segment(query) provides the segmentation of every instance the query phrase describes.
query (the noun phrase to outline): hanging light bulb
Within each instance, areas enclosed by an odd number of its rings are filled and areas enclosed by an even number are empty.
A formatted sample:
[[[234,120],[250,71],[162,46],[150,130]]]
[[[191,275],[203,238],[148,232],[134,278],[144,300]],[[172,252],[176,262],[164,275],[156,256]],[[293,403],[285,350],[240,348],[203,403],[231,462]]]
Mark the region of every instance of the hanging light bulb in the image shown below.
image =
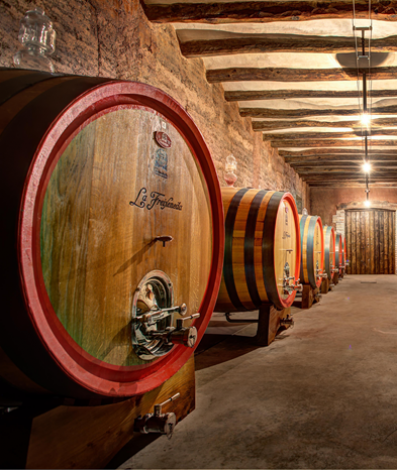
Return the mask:
[[[371,166],[369,162],[364,162],[363,167],[363,171],[367,173],[369,173],[371,170]]]
[[[365,207],[370,207],[371,205],[371,203],[369,199],[366,199],[364,203]]]
[[[371,122],[371,118],[369,114],[367,113],[363,113],[361,117],[361,122],[363,126],[369,126],[370,122]]]

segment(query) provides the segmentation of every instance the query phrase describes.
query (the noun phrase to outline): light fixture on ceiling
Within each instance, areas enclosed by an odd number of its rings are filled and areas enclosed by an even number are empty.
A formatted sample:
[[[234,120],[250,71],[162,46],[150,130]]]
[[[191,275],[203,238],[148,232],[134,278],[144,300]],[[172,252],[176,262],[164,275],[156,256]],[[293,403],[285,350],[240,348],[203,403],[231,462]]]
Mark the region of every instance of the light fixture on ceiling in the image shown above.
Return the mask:
[[[371,116],[367,113],[363,113],[361,116],[361,124],[364,126],[369,126],[371,121]]]
[[[369,173],[371,170],[371,166],[369,162],[367,161],[365,161],[363,165],[363,170],[365,173]]]

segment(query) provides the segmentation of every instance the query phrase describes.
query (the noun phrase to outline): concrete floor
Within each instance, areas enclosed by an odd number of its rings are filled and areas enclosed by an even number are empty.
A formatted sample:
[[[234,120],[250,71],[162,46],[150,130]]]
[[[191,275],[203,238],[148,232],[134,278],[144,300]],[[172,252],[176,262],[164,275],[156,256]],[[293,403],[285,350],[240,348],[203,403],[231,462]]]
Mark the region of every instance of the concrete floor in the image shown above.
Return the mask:
[[[212,342],[217,344],[196,356],[197,403],[195,411],[177,426],[171,441],[162,436],[125,463],[121,468],[166,469],[271,468],[397,468],[397,276],[352,275],[347,277],[310,310],[293,309],[296,327],[287,331],[268,348],[257,348],[247,336],[255,334],[255,326],[232,327],[233,336],[217,336],[217,332],[227,333],[229,328],[219,316],[214,316],[208,332],[214,334]]]

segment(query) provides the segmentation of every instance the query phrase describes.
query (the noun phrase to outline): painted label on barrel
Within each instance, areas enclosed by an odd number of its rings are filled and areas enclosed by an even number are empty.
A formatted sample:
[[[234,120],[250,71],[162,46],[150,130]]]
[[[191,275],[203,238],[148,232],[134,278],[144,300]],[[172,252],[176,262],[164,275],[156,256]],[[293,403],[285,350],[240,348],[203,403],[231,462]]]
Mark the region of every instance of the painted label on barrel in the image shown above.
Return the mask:
[[[164,132],[159,131],[155,132],[155,139],[159,146],[163,148],[170,148],[172,144],[172,142],[170,138],[165,132]]]
[[[165,179],[169,178],[168,177],[168,172],[167,174],[168,166],[168,155],[165,149],[159,149],[155,152],[154,163],[154,168],[153,170],[155,174]]]
[[[175,204],[173,196],[167,199],[165,195],[160,193],[156,191],[151,191],[149,202],[147,202],[147,189],[143,187],[140,190],[135,200],[136,201],[130,201],[130,205],[138,207],[143,209],[145,206],[147,210],[152,210],[155,206],[159,206],[161,210],[168,208],[182,211],[182,204],[179,202]]]

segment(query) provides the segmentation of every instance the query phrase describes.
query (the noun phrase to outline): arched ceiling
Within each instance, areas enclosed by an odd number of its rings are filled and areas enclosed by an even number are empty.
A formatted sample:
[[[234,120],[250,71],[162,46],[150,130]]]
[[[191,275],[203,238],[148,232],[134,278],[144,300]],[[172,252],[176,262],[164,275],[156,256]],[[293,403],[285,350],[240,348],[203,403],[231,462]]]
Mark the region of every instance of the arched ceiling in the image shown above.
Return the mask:
[[[241,116],[252,118],[253,131],[263,133],[263,139],[270,142],[307,183],[313,186],[346,185],[366,182],[362,168],[364,149],[363,131],[369,130],[361,125],[362,104],[362,76],[356,68],[356,43],[353,31],[353,1],[316,2],[292,1],[205,1],[144,0],[143,6],[148,17],[153,22],[174,24],[182,52],[187,58],[202,57],[206,68],[209,83],[222,83],[226,100],[238,103]],[[368,83],[369,93],[368,105],[372,116],[371,135],[368,139],[372,170],[370,180],[372,185],[397,187],[397,1],[375,1],[371,2],[372,32],[366,31],[366,54],[371,36],[371,65]],[[356,0],[354,26],[359,27],[370,25],[367,1]],[[357,46],[361,52],[361,32],[356,30]],[[361,70],[367,70],[365,60],[359,63]]]

